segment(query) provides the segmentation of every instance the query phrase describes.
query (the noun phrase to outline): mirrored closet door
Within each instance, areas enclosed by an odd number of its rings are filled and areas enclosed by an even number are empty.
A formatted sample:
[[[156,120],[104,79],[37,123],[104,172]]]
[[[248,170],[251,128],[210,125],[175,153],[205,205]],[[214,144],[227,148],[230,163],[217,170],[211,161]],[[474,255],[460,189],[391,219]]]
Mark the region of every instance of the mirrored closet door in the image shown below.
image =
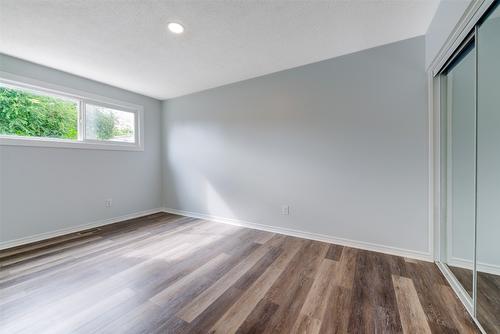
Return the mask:
[[[472,38],[464,47],[461,52],[449,65],[443,73],[442,90],[446,99],[443,103],[443,115],[446,120],[444,131],[446,135],[446,146],[441,149],[447,161],[446,178],[446,207],[445,244],[442,250],[443,254],[442,260],[460,283],[471,300],[473,296],[473,269],[476,204],[476,127],[475,84],[476,78],[475,44]]]
[[[469,309],[486,333],[500,333],[500,8],[497,0],[489,9],[447,62],[440,73],[441,105],[440,112],[441,140],[441,208],[443,213],[440,230],[440,261],[448,277]]]
[[[476,316],[484,329],[488,333],[500,333],[500,6],[496,7],[477,28],[477,128],[477,193],[476,258],[477,286],[475,304]]]

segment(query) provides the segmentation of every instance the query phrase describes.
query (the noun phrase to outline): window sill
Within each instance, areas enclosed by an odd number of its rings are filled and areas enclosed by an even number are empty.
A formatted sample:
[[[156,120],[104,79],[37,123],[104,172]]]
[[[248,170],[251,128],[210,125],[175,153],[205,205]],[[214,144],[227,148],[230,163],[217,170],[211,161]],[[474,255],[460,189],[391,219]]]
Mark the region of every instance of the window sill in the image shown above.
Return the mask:
[[[92,142],[74,141],[56,139],[42,138],[32,138],[0,136],[0,146],[20,146],[37,147],[60,148],[82,149],[105,150],[130,151],[144,151],[143,145],[130,144],[113,142],[101,143]]]

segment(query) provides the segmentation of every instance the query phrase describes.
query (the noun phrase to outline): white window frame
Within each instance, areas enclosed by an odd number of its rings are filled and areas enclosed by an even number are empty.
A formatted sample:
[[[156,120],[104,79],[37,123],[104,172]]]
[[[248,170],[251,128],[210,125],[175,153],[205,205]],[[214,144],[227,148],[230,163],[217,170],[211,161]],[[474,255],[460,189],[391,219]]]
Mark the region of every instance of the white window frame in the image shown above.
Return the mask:
[[[78,103],[78,136],[77,140],[41,137],[33,137],[9,135],[4,135],[0,134],[0,146],[23,146],[40,147],[63,148],[92,149],[109,150],[144,151],[144,110],[142,106],[121,101],[78,90],[59,86],[24,77],[19,76],[9,73],[0,71],[0,83],[14,88],[26,89],[62,99],[72,100]],[[89,140],[85,138],[85,104],[91,104],[101,106],[135,114],[135,142],[131,143],[108,140],[110,141]]]

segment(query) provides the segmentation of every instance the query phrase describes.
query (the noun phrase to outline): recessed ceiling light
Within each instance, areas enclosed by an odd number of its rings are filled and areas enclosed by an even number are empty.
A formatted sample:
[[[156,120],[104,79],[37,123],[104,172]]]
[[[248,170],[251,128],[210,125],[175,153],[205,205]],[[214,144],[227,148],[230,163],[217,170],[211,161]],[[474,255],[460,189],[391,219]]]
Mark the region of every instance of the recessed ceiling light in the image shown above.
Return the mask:
[[[180,34],[184,32],[184,27],[179,23],[174,22],[170,22],[169,24],[168,22],[168,28],[171,32],[176,34]]]

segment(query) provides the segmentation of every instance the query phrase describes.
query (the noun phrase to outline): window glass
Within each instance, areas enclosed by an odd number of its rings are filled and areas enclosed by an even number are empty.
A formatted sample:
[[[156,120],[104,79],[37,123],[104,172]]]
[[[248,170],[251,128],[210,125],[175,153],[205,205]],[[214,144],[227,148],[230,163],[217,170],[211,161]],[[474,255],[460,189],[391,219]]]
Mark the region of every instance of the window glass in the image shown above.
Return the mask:
[[[59,139],[74,140],[78,140],[78,111],[79,105],[78,101],[45,93],[1,84],[0,87],[0,135],[7,135],[27,137],[57,138]]]
[[[86,104],[85,109],[85,133],[86,139],[93,140],[135,143],[135,113],[126,111],[109,108],[92,104]]]

